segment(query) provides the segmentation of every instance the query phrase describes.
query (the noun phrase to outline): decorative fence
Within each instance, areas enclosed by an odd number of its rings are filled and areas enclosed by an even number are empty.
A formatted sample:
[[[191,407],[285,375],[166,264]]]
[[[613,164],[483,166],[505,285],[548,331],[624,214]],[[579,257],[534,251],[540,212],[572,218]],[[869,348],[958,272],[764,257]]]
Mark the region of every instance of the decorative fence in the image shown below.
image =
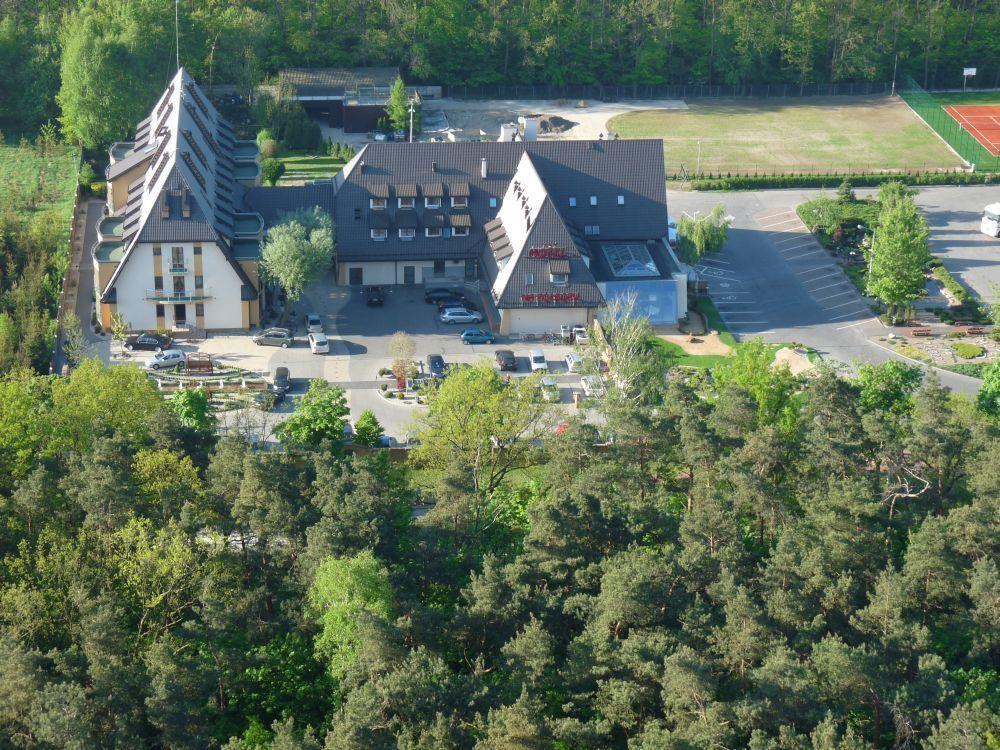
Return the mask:
[[[976,171],[993,172],[1000,172],[1000,156],[993,155],[974,137],[964,128],[941,106],[940,102],[907,75],[903,77],[902,84],[899,89],[899,95],[921,119],[943,139],[965,160],[970,164],[974,164]]]
[[[61,374],[65,363],[62,348],[64,334],[63,321],[67,310],[75,307],[76,298],[83,261],[77,257],[76,248],[77,244],[82,245],[86,222],[85,214],[82,221],[78,221],[78,212],[80,205],[81,187],[78,183],[75,193],[72,212],[70,219],[71,223],[70,235],[67,244],[67,264],[62,281],[56,312],[56,330],[52,348],[49,370],[50,374]],[[90,325],[90,321],[81,321],[81,325]]]
[[[888,82],[858,82],[854,83],[825,83],[803,84],[788,83],[752,84],[735,86],[698,84],[676,85],[611,85],[589,84],[549,85],[452,85],[443,87],[443,96],[459,99],[553,99],[616,101],[623,99],[682,99],[705,98],[787,98],[849,96],[886,96],[892,93],[892,84]]]

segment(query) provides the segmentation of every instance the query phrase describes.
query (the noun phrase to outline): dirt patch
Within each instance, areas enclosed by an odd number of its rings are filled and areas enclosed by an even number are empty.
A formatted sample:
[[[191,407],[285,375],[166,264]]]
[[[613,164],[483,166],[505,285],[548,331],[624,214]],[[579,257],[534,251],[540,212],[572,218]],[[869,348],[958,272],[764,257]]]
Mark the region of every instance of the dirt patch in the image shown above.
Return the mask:
[[[540,116],[538,122],[538,133],[549,135],[563,133],[580,124],[556,115]]]
[[[685,334],[658,334],[659,338],[679,346],[688,354],[697,355],[720,355],[725,356],[731,353],[731,348],[720,339],[717,333],[711,333],[700,336],[689,336]]]
[[[799,375],[815,369],[815,365],[810,361],[805,351],[788,347],[783,347],[776,352],[772,367],[777,368],[783,366],[787,366],[790,372],[794,375]]]

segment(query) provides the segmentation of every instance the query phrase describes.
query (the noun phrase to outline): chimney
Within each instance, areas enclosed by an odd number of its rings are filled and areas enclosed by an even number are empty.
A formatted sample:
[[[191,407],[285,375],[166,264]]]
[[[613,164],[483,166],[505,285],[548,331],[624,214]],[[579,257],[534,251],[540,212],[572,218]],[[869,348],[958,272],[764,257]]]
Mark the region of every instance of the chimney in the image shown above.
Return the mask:
[[[431,164],[431,170],[434,174],[435,173],[437,172],[437,168],[438,166],[436,161],[432,161]]]
[[[357,163],[357,168],[359,175],[364,174],[364,170],[365,164],[364,160],[362,160]]]
[[[481,167],[480,172],[482,180],[487,178],[487,160],[485,157],[481,159]]]

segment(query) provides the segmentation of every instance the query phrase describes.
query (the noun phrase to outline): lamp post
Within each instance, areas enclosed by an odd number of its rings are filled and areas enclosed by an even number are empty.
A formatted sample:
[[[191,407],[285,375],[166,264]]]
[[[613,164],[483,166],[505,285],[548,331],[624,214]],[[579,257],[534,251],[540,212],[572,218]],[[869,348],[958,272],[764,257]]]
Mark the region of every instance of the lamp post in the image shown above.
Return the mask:
[[[874,246],[877,230],[873,228],[871,238],[871,245],[868,262],[868,278],[866,278],[866,291],[870,282],[869,280],[873,269],[874,253]],[[856,225],[860,231],[868,231],[868,228],[861,224]]]
[[[409,102],[409,142],[412,143],[413,141],[413,128],[414,106],[414,101],[413,97],[410,97]]]

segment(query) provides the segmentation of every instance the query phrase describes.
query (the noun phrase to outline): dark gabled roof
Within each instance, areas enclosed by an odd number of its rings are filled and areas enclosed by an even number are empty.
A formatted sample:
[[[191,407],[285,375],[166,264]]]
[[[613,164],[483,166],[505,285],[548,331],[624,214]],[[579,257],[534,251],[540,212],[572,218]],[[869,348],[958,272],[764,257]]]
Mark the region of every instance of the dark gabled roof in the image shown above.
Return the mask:
[[[293,86],[298,96],[306,96],[320,97],[324,96],[339,97],[357,93],[361,87],[391,87],[399,76],[398,67],[359,67],[357,68],[287,68],[279,71],[279,82]]]
[[[283,214],[290,213],[300,209],[317,206],[332,215],[335,192],[334,185],[327,183],[317,185],[287,186],[276,187],[262,186],[249,188],[243,198],[245,205],[262,216],[266,226],[270,227],[279,222]]]
[[[338,259],[350,261],[379,260],[427,260],[445,258],[477,258],[486,244],[484,225],[496,218],[500,203],[523,154],[529,152],[554,206],[576,236],[576,227],[600,225],[600,239],[657,238],[667,236],[667,211],[662,140],[411,143],[374,142],[365,146],[353,168],[346,169],[335,202],[335,224],[337,228]],[[447,195],[460,196],[468,192],[468,207],[454,212],[445,201],[441,209],[452,226],[454,214],[467,215],[471,230],[468,237],[427,238],[422,235],[406,242],[391,233],[386,241],[372,242],[367,220],[368,202],[378,186],[391,186],[397,196],[400,187],[442,183]],[[397,210],[390,204],[387,210],[394,225]],[[598,206],[589,206],[589,195],[598,195]],[[570,208],[568,197],[576,196],[577,207]],[[416,209],[419,221],[424,209],[420,201]],[[486,179],[481,176],[482,160],[486,160]],[[573,235],[566,243],[578,246],[579,240]],[[617,206],[617,195],[625,196],[625,204]]]
[[[545,197],[526,238],[520,254],[507,261],[515,264],[496,298],[498,308],[579,307],[597,307],[605,305],[605,301],[588,267],[572,242],[564,222],[549,197]],[[568,273],[568,284],[552,284],[550,277],[551,265],[554,261],[564,263],[566,270],[555,273]],[[484,264],[492,286],[496,281],[499,270],[495,262]],[[487,250],[485,255],[493,255]]]
[[[442,198],[444,195],[444,187],[442,183],[436,182],[426,183],[422,186],[423,196],[430,198]]]
[[[395,195],[399,198],[414,198],[418,197],[418,190],[416,184],[394,184]]]
[[[136,150],[127,156],[108,166],[106,173],[107,179],[114,179],[134,168],[142,164],[152,157],[153,151],[142,148],[137,146]]]
[[[370,197],[388,199],[390,196],[390,191],[387,183],[376,183],[369,186]]]

